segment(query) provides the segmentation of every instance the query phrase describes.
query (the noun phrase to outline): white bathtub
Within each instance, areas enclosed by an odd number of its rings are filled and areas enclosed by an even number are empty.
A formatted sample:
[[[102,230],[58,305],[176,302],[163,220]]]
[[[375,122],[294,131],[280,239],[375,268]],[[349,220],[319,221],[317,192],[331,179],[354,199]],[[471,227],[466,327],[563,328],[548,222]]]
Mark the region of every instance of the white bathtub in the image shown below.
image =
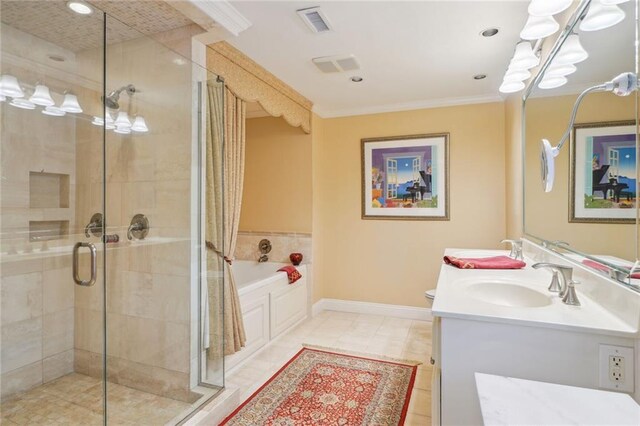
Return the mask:
[[[247,340],[245,347],[241,351],[225,358],[225,366],[227,370],[237,367],[250,356],[265,346],[268,342],[303,320],[308,317],[307,288],[307,269],[305,265],[300,265],[296,267],[303,277],[291,285],[288,281],[287,274],[277,270],[289,264],[284,263],[235,260],[231,267],[238,291]]]

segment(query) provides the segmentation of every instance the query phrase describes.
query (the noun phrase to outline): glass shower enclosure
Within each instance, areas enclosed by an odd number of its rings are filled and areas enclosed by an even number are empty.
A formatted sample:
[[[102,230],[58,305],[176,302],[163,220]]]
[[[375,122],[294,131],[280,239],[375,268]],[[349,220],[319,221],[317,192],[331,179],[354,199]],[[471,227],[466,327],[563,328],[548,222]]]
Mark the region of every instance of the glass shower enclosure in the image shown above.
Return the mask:
[[[203,136],[205,132],[203,86],[217,77],[158,41],[161,37],[144,35],[96,8],[88,16],[72,12],[63,1],[1,1],[0,6],[0,143],[0,318],[1,422],[8,424],[177,424],[224,388],[223,359],[222,342],[208,337],[210,325],[222,320],[221,295],[220,275],[207,275],[203,240],[202,187]]]

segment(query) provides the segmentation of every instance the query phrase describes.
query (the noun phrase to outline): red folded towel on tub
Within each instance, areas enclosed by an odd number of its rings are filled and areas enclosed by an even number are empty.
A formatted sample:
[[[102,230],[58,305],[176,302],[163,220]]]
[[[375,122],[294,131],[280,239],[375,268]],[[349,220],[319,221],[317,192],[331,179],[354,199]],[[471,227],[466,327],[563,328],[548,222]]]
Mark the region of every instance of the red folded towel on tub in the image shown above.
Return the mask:
[[[459,258],[452,256],[444,256],[444,261],[445,263],[461,269],[520,269],[526,266],[525,262],[511,258],[507,256],[499,256],[483,258]]]
[[[292,284],[298,280],[302,277],[301,273],[293,266],[285,266],[279,269],[278,268],[278,272],[286,272],[289,282],[289,284]]]
[[[603,272],[609,272],[610,268],[607,266],[598,262],[590,260],[591,259],[584,259],[582,262],[584,265]],[[629,276],[630,278],[635,279],[639,279],[640,277],[640,272],[635,272]]]

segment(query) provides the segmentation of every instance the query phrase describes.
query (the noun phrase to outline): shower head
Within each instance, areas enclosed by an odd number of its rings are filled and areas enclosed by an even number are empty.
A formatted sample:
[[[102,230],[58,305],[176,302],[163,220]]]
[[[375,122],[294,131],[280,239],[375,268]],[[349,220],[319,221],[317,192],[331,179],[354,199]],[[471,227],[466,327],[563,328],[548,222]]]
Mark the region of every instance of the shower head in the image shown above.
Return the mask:
[[[137,91],[134,85],[129,84],[111,92],[106,97],[104,101],[106,107],[110,109],[117,110],[120,108],[119,99],[121,92],[125,91],[129,96],[133,96]]]

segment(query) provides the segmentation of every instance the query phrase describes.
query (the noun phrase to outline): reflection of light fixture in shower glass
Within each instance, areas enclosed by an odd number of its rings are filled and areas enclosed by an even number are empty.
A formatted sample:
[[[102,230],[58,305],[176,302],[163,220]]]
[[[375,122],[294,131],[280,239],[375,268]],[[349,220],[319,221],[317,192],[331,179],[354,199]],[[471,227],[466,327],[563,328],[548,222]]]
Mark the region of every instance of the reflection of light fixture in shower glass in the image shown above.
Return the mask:
[[[77,96],[70,93],[66,93],[62,104],[60,107],[61,111],[72,113],[82,113],[83,111],[78,101]]]
[[[34,91],[32,95],[28,100],[36,105],[45,106],[53,106],[55,103],[50,94],[49,88],[45,85],[37,84]]]
[[[148,127],[147,127],[145,119],[141,116],[136,116],[132,126],[131,125],[131,130],[137,132],[141,133],[145,133],[149,131]]]
[[[11,105],[18,108],[31,110],[35,109],[36,105],[30,101],[26,99],[20,98],[14,98],[10,104]]]
[[[591,4],[586,15],[582,21],[579,28],[583,31],[596,31],[608,28],[617,24],[625,18],[625,13],[621,8],[614,4],[605,5],[599,0],[592,0]]]
[[[0,77],[0,95],[6,96],[14,98],[20,98],[24,97],[24,93],[19,84],[17,78],[11,75],[5,74]]]
[[[43,114],[51,116],[63,116],[67,113],[66,112],[60,108],[55,106],[46,106],[42,111]]]
[[[126,127],[122,126],[116,126],[114,132],[120,134],[130,134],[131,132],[131,128]]]
[[[530,15],[523,29],[520,34],[520,37],[525,40],[536,40],[544,38],[557,32],[559,28],[558,22],[551,16],[532,16]]]
[[[554,59],[554,62],[559,65],[579,63],[587,59],[589,55],[585,49],[581,45],[578,35],[574,33],[568,36]]]
[[[132,125],[129,120],[127,112],[121,111],[118,114],[114,124],[115,124],[117,130],[119,128],[123,130],[125,129],[130,130]]]

